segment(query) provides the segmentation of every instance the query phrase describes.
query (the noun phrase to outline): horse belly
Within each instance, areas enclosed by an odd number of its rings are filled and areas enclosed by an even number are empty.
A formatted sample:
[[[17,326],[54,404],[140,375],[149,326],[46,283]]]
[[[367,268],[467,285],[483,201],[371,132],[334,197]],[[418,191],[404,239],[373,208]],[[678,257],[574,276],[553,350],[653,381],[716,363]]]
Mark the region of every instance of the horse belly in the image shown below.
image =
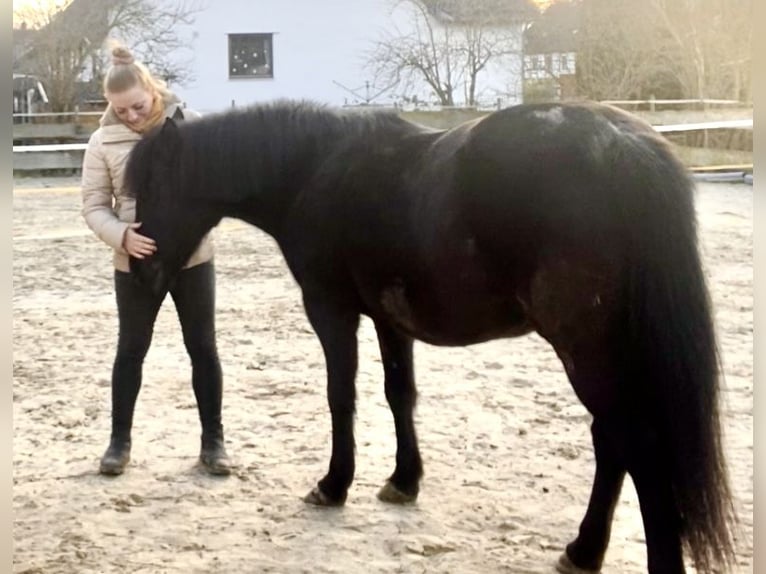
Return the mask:
[[[382,288],[379,294],[380,309],[388,322],[414,338],[430,344],[444,346],[463,346],[499,338],[520,336],[532,330],[522,306],[511,289],[501,293],[489,291],[485,285],[479,286],[462,275],[426,287],[397,280]]]

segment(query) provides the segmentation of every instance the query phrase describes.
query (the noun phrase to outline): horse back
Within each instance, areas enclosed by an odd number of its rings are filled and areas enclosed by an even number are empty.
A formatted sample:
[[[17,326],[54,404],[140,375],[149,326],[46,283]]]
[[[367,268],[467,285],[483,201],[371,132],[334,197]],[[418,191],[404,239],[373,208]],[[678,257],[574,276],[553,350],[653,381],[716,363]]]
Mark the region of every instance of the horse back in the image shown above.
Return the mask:
[[[334,278],[333,292],[343,292],[371,316],[387,320],[417,338],[436,344],[460,345],[528,332],[538,321],[532,310],[535,300],[544,302],[557,294],[534,297],[542,277],[555,277],[545,282],[544,289],[565,290],[573,280],[582,288],[575,296],[585,298],[604,295],[604,291],[615,287],[624,248],[619,202],[609,190],[616,184],[613,161],[614,149],[624,138],[649,138],[643,127],[612,111],[583,105],[513,107],[443,132],[412,131],[402,137],[380,138],[351,146],[328,165],[329,177],[322,180],[309,218],[321,239],[310,243],[322,272]]]
[[[416,154],[411,150],[394,159],[391,165],[380,164],[381,173],[398,174],[393,178],[380,177],[382,193],[354,231],[369,242],[354,255],[357,262],[374,252],[374,266],[358,276],[376,279],[368,290],[388,316],[407,324],[411,333],[432,343],[463,344],[525,333],[549,319],[545,307],[555,299],[557,307],[573,308],[571,322],[578,321],[576,300],[590,300],[600,297],[605,302],[616,299],[622,252],[619,210],[608,190],[613,184],[607,151],[622,130],[601,114],[601,110],[588,107],[524,106],[504,110],[464,124],[426,140]],[[387,257],[374,246],[392,245],[390,264],[380,265]],[[384,204],[386,217],[381,220],[379,206]],[[397,222],[395,235],[389,221]]]
[[[379,320],[386,320],[415,337],[435,344],[462,345],[529,331],[523,312],[504,277],[490,269],[462,212],[460,190],[457,186],[457,157],[478,121],[473,121],[444,132],[416,131],[388,143],[383,137],[375,146],[356,146],[342,157],[342,178],[322,183],[322,196],[329,194],[336,198],[333,202],[323,201],[327,215],[318,219],[332,222],[322,237],[333,237],[332,242],[323,241],[323,249],[342,254],[333,265],[341,265],[347,279],[343,286],[353,285],[354,296],[365,313]],[[329,257],[322,266],[327,269]]]

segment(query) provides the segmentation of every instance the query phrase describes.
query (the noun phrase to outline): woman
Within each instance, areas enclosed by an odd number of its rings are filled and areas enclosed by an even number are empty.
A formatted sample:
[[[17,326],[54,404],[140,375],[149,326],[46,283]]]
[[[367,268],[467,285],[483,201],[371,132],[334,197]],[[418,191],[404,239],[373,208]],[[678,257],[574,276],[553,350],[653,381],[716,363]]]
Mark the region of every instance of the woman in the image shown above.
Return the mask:
[[[129,272],[129,256],[141,259],[152,256],[156,249],[155,241],[140,233],[141,222],[135,222],[135,201],[126,196],[123,180],[126,161],[133,146],[143,134],[169,117],[178,120],[196,118],[200,115],[183,108],[175,96],[122,46],[112,50],[112,65],[104,78],[104,91],[108,104],[97,129],[90,138],[83,162],[82,183],[83,216],[90,229],[113,250],[114,276],[119,324],[117,349],[112,372],[112,423],[110,444],[100,462],[100,473],[108,475],[121,475],[130,459],[132,426],[135,403],[141,386],[143,361],[150,345],[155,319],[166,294],[157,296],[135,284]],[[192,364],[192,383],[202,428],[200,462],[210,474],[229,475],[231,467],[225,448],[221,420],[222,392],[222,372],[217,352],[214,320],[215,308],[215,279],[212,241],[205,237],[170,290],[182,328],[184,342]]]

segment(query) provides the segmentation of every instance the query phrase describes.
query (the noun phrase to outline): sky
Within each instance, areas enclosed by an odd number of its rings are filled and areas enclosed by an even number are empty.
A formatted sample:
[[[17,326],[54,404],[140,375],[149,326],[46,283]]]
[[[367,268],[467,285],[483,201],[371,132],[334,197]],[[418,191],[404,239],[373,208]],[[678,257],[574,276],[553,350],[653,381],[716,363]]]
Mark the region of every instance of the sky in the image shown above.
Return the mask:
[[[18,10],[28,8],[26,7],[38,8],[53,5],[66,3],[67,0],[13,0],[13,9],[14,13]],[[531,0],[541,8],[544,8],[554,0]],[[17,23],[14,17],[14,27]]]
[[[60,2],[63,0],[13,0],[13,10],[15,11],[20,8],[29,5],[44,5],[52,3]],[[532,0],[534,3],[543,8],[549,4],[553,0]]]
[[[14,27],[20,23],[17,21],[16,14],[18,10],[32,9],[35,10],[43,10],[43,13],[48,13],[49,11],[48,7],[63,3],[63,0],[13,0],[13,19]]]
[[[15,11],[23,7],[30,6],[44,6],[46,5],[60,3],[55,0],[13,0],[13,10]]]

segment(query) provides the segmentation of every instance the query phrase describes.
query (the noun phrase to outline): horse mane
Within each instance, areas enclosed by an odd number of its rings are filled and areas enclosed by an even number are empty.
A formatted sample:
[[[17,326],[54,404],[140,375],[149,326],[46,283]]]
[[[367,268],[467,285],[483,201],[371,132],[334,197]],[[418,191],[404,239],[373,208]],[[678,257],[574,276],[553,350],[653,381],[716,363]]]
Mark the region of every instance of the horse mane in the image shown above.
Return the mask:
[[[358,146],[360,151],[372,145],[377,145],[389,138],[398,138],[407,133],[416,133],[424,128],[405,120],[390,110],[343,110],[308,101],[279,100],[215,113],[196,120],[177,122],[181,142],[180,175],[185,193],[201,194],[209,198],[211,189],[217,190],[217,199],[229,202],[241,201],[286,180],[299,181],[300,176],[315,170],[321,161],[337,150]],[[162,128],[157,128],[135,146],[132,163],[146,165],[151,157],[163,155],[155,141]],[[140,168],[130,169],[130,188],[140,193]],[[288,161],[292,171],[299,165],[305,173],[293,173],[287,178],[283,177]]]

